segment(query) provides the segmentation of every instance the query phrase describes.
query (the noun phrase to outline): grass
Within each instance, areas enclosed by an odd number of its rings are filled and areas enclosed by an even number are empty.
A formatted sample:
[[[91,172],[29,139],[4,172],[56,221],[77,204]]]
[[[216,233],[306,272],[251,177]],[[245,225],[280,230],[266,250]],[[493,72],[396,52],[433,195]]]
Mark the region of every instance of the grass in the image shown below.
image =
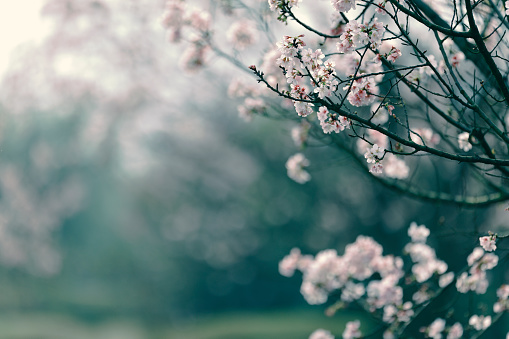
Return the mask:
[[[328,329],[338,337],[342,332],[347,321],[354,319],[360,315],[352,312],[347,315],[328,318],[320,311],[287,311],[253,312],[242,312],[211,315],[192,321],[176,324],[150,327],[136,320],[130,319],[115,319],[94,323],[90,323],[64,315],[32,313],[28,314],[5,314],[0,317],[0,339],[274,339],[307,339],[312,332],[318,328]]]

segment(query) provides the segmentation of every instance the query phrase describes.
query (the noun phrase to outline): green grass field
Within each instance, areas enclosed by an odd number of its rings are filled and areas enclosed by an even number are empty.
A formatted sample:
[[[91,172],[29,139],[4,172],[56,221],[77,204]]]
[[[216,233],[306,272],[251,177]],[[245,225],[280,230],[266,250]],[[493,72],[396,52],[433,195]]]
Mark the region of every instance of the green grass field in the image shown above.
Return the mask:
[[[330,330],[337,336],[341,334],[347,321],[355,319],[356,313],[349,313],[348,317],[340,317],[328,318],[319,311],[276,311],[261,313],[233,313],[212,315],[184,323],[151,327],[135,320],[125,319],[110,320],[93,323],[88,323],[65,315],[45,314],[9,314],[0,316],[0,339],[164,339],[291,339],[307,339],[310,333],[318,328],[324,328]]]

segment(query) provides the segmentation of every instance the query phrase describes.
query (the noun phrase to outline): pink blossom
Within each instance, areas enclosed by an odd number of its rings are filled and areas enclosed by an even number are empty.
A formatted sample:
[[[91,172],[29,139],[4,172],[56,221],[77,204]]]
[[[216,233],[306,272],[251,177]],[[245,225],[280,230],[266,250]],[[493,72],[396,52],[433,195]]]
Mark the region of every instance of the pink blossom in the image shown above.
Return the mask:
[[[369,147],[364,155],[364,158],[365,156],[367,162],[370,163],[375,163],[379,161],[383,157],[384,153],[385,150],[377,145],[378,144],[374,144],[370,149]]]
[[[342,335],[342,339],[350,339],[359,338],[363,335],[360,331],[360,321],[358,320],[354,320],[356,321],[351,321],[346,324],[346,327]]]
[[[442,333],[445,329],[445,324],[446,324],[445,320],[441,318],[436,318],[433,322],[427,329],[426,331],[427,337],[435,339],[441,339],[442,337]]]
[[[417,128],[410,135],[412,141],[420,145],[425,145],[430,147],[434,147],[435,146],[440,142],[440,137],[438,134],[434,133],[432,129],[428,128]]]
[[[293,276],[294,273],[297,268],[298,263],[301,257],[301,253],[299,249],[297,248],[293,248],[290,253],[290,254],[284,257],[279,263],[279,273],[284,276],[289,277]]]
[[[464,132],[458,135],[458,142],[459,146],[463,151],[467,152],[471,150],[472,149],[472,145],[469,141],[469,134],[468,132]]]
[[[412,222],[408,230],[408,234],[411,238],[413,243],[414,242],[418,242],[425,243],[430,233],[430,230],[424,225],[422,225],[418,226],[416,222]]]
[[[331,0],[331,2],[334,8],[339,12],[347,12],[351,10],[349,9],[356,9],[356,3],[355,5],[356,0]]]
[[[310,335],[309,339],[334,339],[334,337],[331,333],[331,332],[321,329],[317,329]]]
[[[384,172],[387,177],[401,180],[407,178],[409,174],[409,168],[403,159],[399,159],[395,154],[389,153],[384,160],[384,168],[385,168]]]
[[[451,65],[454,67],[458,67],[461,62],[465,59],[465,55],[461,52],[457,52],[452,56],[450,62],[451,60]]]
[[[242,20],[233,23],[230,27],[226,33],[227,39],[230,43],[234,45],[237,49],[242,50],[256,42],[256,35],[257,33],[256,28],[253,22],[246,20]]]
[[[491,316],[485,316],[473,315],[469,320],[469,325],[473,326],[477,331],[480,331],[486,329],[490,326],[491,326]]]
[[[297,153],[289,158],[286,164],[287,172],[289,177],[295,181],[302,184],[310,180],[311,178],[310,174],[302,168],[309,166],[309,160],[301,153]]]
[[[456,322],[449,330],[446,339],[461,339],[463,335],[463,329],[462,325],[458,322]]]
[[[491,235],[489,236],[479,237],[480,244],[483,248],[484,250],[488,252],[495,251],[497,247],[496,244],[496,235]]]
[[[387,60],[394,63],[402,54],[400,50],[397,48],[393,46],[389,52],[386,56]]]
[[[454,279],[454,272],[448,272],[450,273],[446,273],[440,276],[439,281],[439,285],[442,289],[443,288],[449,285]]]

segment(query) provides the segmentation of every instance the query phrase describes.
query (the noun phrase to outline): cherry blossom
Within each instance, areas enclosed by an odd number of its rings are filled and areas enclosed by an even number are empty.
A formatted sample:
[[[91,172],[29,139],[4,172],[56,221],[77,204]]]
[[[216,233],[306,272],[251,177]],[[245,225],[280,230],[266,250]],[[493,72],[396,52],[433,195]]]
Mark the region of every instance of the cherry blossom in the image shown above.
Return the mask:
[[[472,149],[472,145],[469,141],[469,133],[467,132],[465,132],[458,135],[458,142],[459,146],[463,151],[467,152],[471,150]]]
[[[309,166],[309,160],[301,153],[297,153],[289,158],[286,164],[287,171],[290,178],[297,182],[302,184],[310,180],[311,178],[310,174],[302,168]]]
[[[323,329],[317,329],[310,335],[309,339],[334,339],[334,337],[330,332]]]
[[[362,335],[360,331],[360,321],[358,320],[354,320],[356,321],[351,321],[346,324],[346,328],[343,333],[342,336],[343,339],[351,339],[360,338]]]
[[[491,316],[484,316],[474,315],[470,317],[469,321],[469,325],[473,326],[477,331],[479,331],[483,330],[491,326],[492,319],[491,321]]]
[[[488,252],[495,251],[497,247],[496,244],[496,240],[497,236],[495,235],[491,235],[482,237],[479,238],[480,244],[484,250]]]

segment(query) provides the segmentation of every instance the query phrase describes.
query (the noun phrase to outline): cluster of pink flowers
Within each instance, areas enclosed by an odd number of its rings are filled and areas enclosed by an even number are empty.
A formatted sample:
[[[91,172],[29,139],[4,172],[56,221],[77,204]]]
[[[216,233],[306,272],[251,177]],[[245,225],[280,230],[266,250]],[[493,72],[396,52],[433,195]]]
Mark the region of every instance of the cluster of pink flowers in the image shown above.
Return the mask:
[[[355,20],[351,20],[345,27],[344,31],[339,38],[340,40],[337,44],[337,50],[341,53],[347,53],[351,52],[357,48],[363,47],[369,44],[372,49],[378,49],[381,45],[382,39],[385,32],[385,28],[382,22],[378,22],[376,17],[371,24],[365,24],[359,23]]]
[[[357,107],[362,106],[370,105],[375,100],[378,93],[378,88],[373,77],[365,77],[353,81],[351,85],[347,85],[342,89],[351,91],[348,94],[347,98],[350,104]]]
[[[253,115],[260,114],[265,112],[267,106],[265,102],[261,97],[263,87],[251,83],[247,83],[239,79],[234,79],[230,84],[228,89],[228,93],[229,97],[234,98],[244,98],[244,102],[240,105],[237,108],[240,117],[246,121],[252,121]]]
[[[334,337],[330,332],[323,329],[317,329],[310,335],[309,339],[334,339]]]
[[[402,291],[397,283],[404,273],[401,269],[403,265],[402,259],[391,255],[382,257],[382,247],[371,238],[359,236],[355,242],[347,246],[343,256],[339,256],[335,250],[325,250],[319,253],[314,257],[301,255],[299,250],[295,249],[281,261],[279,268],[282,275],[291,276],[297,268],[304,274],[301,292],[309,304],[322,304],[326,302],[330,293],[337,290],[342,290],[341,299],[350,302],[366,295],[368,304],[376,310],[390,304],[401,305]],[[379,274],[383,279],[370,281],[365,288],[363,283],[375,273]]]
[[[279,263],[279,270],[282,275],[290,277],[298,270],[304,274],[300,292],[309,304],[324,304],[332,294],[339,295],[342,302],[347,304],[359,300],[361,305],[366,305],[368,311],[379,315],[388,326],[384,334],[384,338],[394,338],[400,327],[413,320],[415,313],[415,306],[426,302],[434,296],[433,285],[438,289],[446,288],[454,279],[454,272],[447,273],[447,264],[437,258],[434,250],[425,243],[431,231],[423,225],[412,222],[407,232],[411,240],[405,247],[405,253],[409,255],[412,262],[411,274],[405,277],[402,258],[383,254],[382,246],[369,237],[359,236],[354,243],[347,245],[342,256],[332,249],[321,251],[316,256],[302,255],[299,249],[294,249]],[[420,330],[429,338],[440,338],[457,339],[462,338],[464,329],[459,321],[447,326],[446,320],[438,318],[428,326]],[[477,275],[495,266],[499,258],[490,253],[486,254],[479,246],[467,259],[471,275]],[[498,299],[493,310],[497,313],[509,310],[509,285],[502,285],[497,292]],[[361,338],[360,321],[348,322],[342,338]],[[472,329],[481,330],[491,325],[491,317],[474,315],[469,322]],[[414,303],[405,300],[402,283],[412,284],[417,282],[417,291],[413,296]],[[310,338],[334,338],[330,332],[323,330],[316,330]],[[462,285],[462,276],[459,276],[456,286]],[[433,281],[429,280],[434,276],[437,277]]]
[[[421,283],[426,281],[432,277],[435,273],[441,275],[447,271],[447,263],[437,259],[435,251],[430,246],[425,243],[428,235],[429,235],[429,230],[424,225],[418,226],[413,222],[407,232],[413,241],[405,246],[405,252],[409,254],[414,264],[412,267],[412,272],[417,282]]]
[[[499,257],[492,253],[487,253],[480,247],[476,247],[473,251],[467,258],[467,262],[470,269],[468,272],[463,272],[458,278],[456,282],[456,288],[461,293],[466,293],[469,291],[473,291],[479,294],[485,294],[489,284],[487,277],[486,271],[493,269],[498,263]]]
[[[490,252],[495,251],[497,247],[496,245],[497,235],[495,234],[490,233],[489,236],[484,236],[479,238],[480,244],[483,249],[488,252]]]
[[[336,11],[345,13],[351,10],[352,9],[356,10],[356,0],[331,0],[331,3],[334,8]]]
[[[402,54],[400,50],[394,46],[392,46],[390,51],[383,56],[389,61],[394,63]]]
[[[362,334],[360,330],[360,323],[359,319],[354,321],[348,322],[344,331],[342,335],[342,339],[350,339],[361,338]]]
[[[437,145],[440,141],[441,140],[440,135],[434,133],[432,129],[428,128],[418,128],[413,131],[410,136],[412,141],[420,145],[425,145],[429,147],[432,147]]]
[[[269,4],[271,10],[274,11],[281,10],[284,6],[288,6],[288,8],[291,8],[298,5],[302,0],[268,0],[268,4]]]
[[[458,142],[460,149],[461,149],[466,152],[470,151],[472,149],[472,145],[469,141],[470,136],[468,132],[463,132],[458,135]]]
[[[282,22],[286,22],[287,20],[287,9],[291,9],[293,7],[297,7],[298,5],[302,0],[268,0],[268,3],[271,10],[278,13],[278,20]]]
[[[211,21],[211,17],[209,13],[198,8],[192,9],[188,9],[183,0],[167,0],[165,9],[161,21],[163,27],[169,31],[169,37],[170,41],[176,42],[180,41],[182,34],[182,30],[187,27],[193,30],[193,34],[189,34],[189,40],[190,44],[184,52],[180,61],[181,67],[185,70],[191,72],[198,70],[205,64],[207,55],[210,51],[210,46],[203,40],[210,29]]]
[[[407,178],[410,172],[410,170],[405,161],[399,157],[391,153],[385,153],[385,150],[388,145],[388,137],[385,135],[375,130],[369,129],[367,131],[367,140],[373,144],[373,146],[365,140],[359,139],[357,145],[358,152],[362,154],[364,151],[364,156],[368,164],[370,164],[370,172],[376,174],[376,175],[383,174],[387,177],[401,180]]]
[[[387,177],[401,180],[406,179],[409,175],[410,170],[405,161],[397,156],[389,152],[384,158],[383,165],[383,172]]]
[[[381,161],[384,155],[385,151],[382,147],[378,146],[378,144],[374,144],[370,149],[369,147],[364,155],[364,158],[365,156],[367,162],[373,164],[370,169],[370,172],[375,173],[382,173],[383,167]]]
[[[491,326],[492,322],[491,316],[484,316],[474,315],[470,317],[469,321],[469,325],[470,325],[475,329],[478,331],[484,330]]]
[[[438,339],[442,339],[444,333],[447,333],[446,339],[458,339],[462,338],[463,334],[463,326],[458,322],[447,328],[446,327],[446,321],[441,318],[437,318],[426,328],[423,331],[427,338]]]
[[[165,29],[169,30],[169,40],[173,42],[179,41],[181,37],[181,30],[184,25],[185,2],[182,0],[167,0],[165,7],[165,11],[164,11],[161,19],[161,23]]]
[[[284,68],[287,82],[291,85],[290,95],[296,99],[310,99],[310,92],[317,93],[319,98],[324,98],[331,95],[337,88],[338,82],[336,78],[335,63],[331,60],[323,61],[324,55],[321,50],[304,49],[305,44],[301,36],[295,37],[285,36],[283,40],[277,43],[277,45],[280,55],[276,61],[277,65]],[[312,103],[294,100],[295,109],[300,116],[307,116],[313,112]],[[307,87],[303,82],[304,77],[309,77],[309,84],[312,90]]]
[[[392,115],[392,111],[394,110],[394,106],[389,104],[382,104],[379,102],[375,102],[371,107],[372,116],[371,117],[371,122],[378,125],[382,125],[386,123],[389,119],[389,115]]]
[[[321,126],[324,133],[328,134],[332,132],[338,133],[346,129],[350,128],[350,123],[346,117],[331,114],[325,106],[321,106],[318,111],[317,116]]]
[[[291,136],[294,143],[297,148],[302,148],[305,143],[307,140],[309,132],[311,126],[308,122],[304,120],[299,125],[294,127],[291,131]]]
[[[254,23],[248,20],[241,20],[233,23],[230,27],[226,33],[227,40],[240,51],[251,45],[255,43],[257,39],[257,31]]]
[[[498,299],[496,303],[495,303],[493,307],[493,312],[498,313],[509,310],[509,285],[505,284],[504,283],[497,291],[497,295]]]
[[[303,168],[309,166],[309,160],[301,153],[297,153],[289,158],[286,163],[287,173],[290,178],[297,182],[302,184],[310,180],[311,178],[310,174]]]

